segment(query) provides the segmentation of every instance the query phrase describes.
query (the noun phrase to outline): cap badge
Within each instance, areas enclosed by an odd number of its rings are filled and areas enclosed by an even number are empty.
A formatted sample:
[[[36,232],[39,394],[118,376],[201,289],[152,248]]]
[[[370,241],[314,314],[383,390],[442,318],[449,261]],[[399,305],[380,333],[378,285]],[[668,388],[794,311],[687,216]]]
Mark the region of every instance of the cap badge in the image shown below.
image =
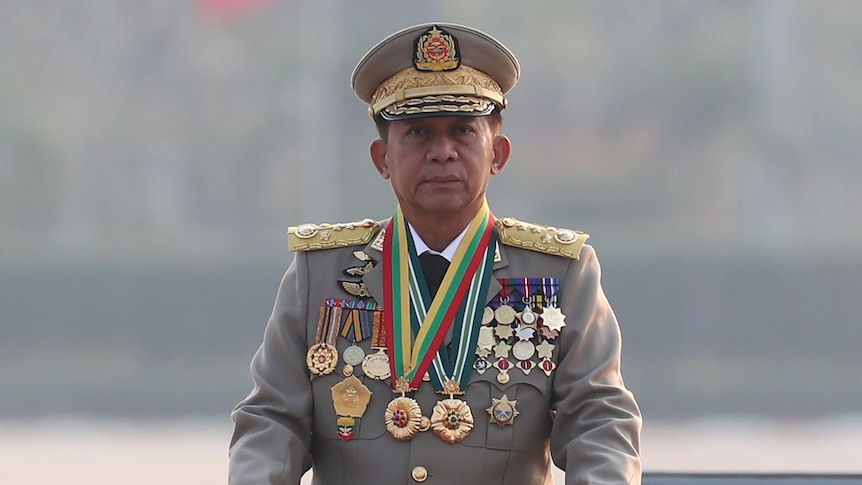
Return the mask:
[[[418,37],[415,42],[415,57],[413,63],[415,68],[420,71],[444,71],[457,69],[460,65],[461,61],[457,39],[446,31],[433,26],[427,31]]]

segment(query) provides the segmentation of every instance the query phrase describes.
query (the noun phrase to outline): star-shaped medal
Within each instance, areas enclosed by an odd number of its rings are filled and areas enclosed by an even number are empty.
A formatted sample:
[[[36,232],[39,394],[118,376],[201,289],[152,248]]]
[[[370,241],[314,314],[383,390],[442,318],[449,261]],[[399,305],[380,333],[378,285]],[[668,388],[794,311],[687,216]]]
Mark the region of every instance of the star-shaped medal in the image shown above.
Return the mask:
[[[495,347],[495,358],[507,358],[510,350],[511,350],[511,346],[504,341],[499,341]]]
[[[559,333],[558,331],[549,329],[549,328],[545,326],[541,326],[540,330],[543,336],[548,339],[555,339],[558,337]]]
[[[527,327],[519,326],[514,335],[521,341],[530,340],[535,333],[535,329]]]
[[[542,343],[536,346],[536,350],[538,353],[539,358],[545,358],[550,359],[552,355],[553,350],[555,346],[551,344],[545,339]]]
[[[513,334],[513,329],[511,325],[505,324],[498,324],[495,329],[495,334],[501,339],[506,339],[510,338]]]
[[[518,400],[509,400],[505,393],[501,399],[492,398],[492,406],[486,409],[490,416],[490,422],[498,425],[502,429],[505,425],[514,425],[514,418],[521,413],[515,408]]]
[[[559,331],[566,325],[564,321],[565,316],[559,308],[550,304],[549,306],[545,307],[541,315],[544,326],[552,330]]]

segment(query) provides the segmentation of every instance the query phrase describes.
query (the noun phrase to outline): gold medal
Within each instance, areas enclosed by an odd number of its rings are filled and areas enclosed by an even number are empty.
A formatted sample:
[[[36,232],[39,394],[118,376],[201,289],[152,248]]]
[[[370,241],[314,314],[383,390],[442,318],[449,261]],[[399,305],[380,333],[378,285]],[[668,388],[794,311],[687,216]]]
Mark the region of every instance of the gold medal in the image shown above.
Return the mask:
[[[494,334],[493,330],[489,327],[484,327],[484,326],[480,328],[478,337],[477,342],[477,349],[488,350],[490,351],[492,349],[495,342]]]
[[[506,324],[510,324],[515,321],[516,314],[515,310],[511,306],[504,304],[497,308],[494,312],[495,318],[498,323]]]
[[[507,324],[499,324],[495,327],[494,332],[499,339],[505,340],[513,336],[514,330],[511,325]]]
[[[482,321],[482,325],[488,325],[492,323],[494,319],[494,310],[489,307],[486,306],[483,311]]]
[[[419,431],[423,424],[423,420],[421,409],[415,400],[402,395],[392,400],[387,406],[385,413],[385,420],[387,431],[396,439],[402,441],[410,440]]]
[[[365,412],[372,393],[359,379],[351,375],[331,388],[333,403],[337,415],[357,418],[361,418]]]
[[[555,346],[551,344],[546,340],[543,340],[542,343],[535,347],[538,353],[538,357],[544,359],[551,359],[553,351]]]
[[[335,346],[322,342],[314,345],[308,350],[306,362],[309,369],[313,374],[320,375],[326,375],[331,373],[336,369],[338,358],[338,353]]]
[[[549,305],[544,308],[541,315],[544,326],[550,330],[559,332],[565,325],[565,316],[559,308],[553,305]]]
[[[470,409],[465,402],[459,399],[450,398],[439,401],[434,407],[432,415],[430,419],[431,429],[443,440],[453,444],[461,441],[468,436],[473,427],[474,419]]]
[[[389,357],[381,347],[376,353],[367,355],[362,361],[362,367],[364,375],[375,380],[384,380],[389,378],[391,374]]]

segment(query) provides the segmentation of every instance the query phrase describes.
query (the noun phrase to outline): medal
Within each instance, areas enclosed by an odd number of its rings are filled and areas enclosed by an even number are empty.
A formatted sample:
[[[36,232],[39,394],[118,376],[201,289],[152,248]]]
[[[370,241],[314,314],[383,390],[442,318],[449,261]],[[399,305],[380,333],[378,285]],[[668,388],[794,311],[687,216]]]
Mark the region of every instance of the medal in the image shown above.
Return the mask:
[[[343,351],[342,356],[344,360],[345,364],[342,371],[345,376],[351,376],[354,372],[354,367],[361,364],[365,355],[363,350],[354,343]]]
[[[331,373],[336,369],[338,358],[338,354],[337,350],[334,346],[327,343],[318,343],[311,347],[308,352],[306,361],[309,369],[313,374],[320,375],[326,375]]]
[[[524,361],[529,360],[534,354],[536,349],[532,342],[528,340],[521,340],[516,342],[512,348],[512,354],[517,360]]]
[[[331,388],[333,403],[336,413],[340,416],[347,416],[355,418],[360,418],[365,412],[372,393],[359,379],[354,376],[350,376],[340,382]]]
[[[514,330],[511,325],[507,324],[498,324],[494,330],[495,335],[500,339],[505,340],[513,336]]]
[[[515,310],[505,302],[494,311],[495,318],[498,323],[505,324],[510,324],[515,321],[516,314]]]
[[[523,311],[518,315],[521,322],[526,326],[535,326],[538,317],[531,309],[529,303],[525,307]]]
[[[377,349],[376,353],[366,355],[363,359],[361,364],[364,375],[375,380],[383,380],[388,379],[391,375],[390,361],[388,356],[385,352],[386,344],[386,335],[385,328],[380,317],[383,312],[375,311],[373,315],[371,349]]]
[[[433,410],[430,420],[431,428],[435,434],[444,440],[452,444],[460,442],[469,434],[473,427],[474,419],[470,409],[465,402],[459,399],[450,398],[438,401]]]
[[[505,393],[501,399],[492,398],[492,406],[486,409],[490,416],[490,423],[497,424],[499,428],[514,425],[514,418],[521,413],[515,408],[517,401],[510,401]]]
[[[376,353],[370,354],[364,357],[361,364],[364,375],[375,380],[383,380],[388,379],[391,375],[389,356],[385,353],[384,349],[380,348]]]
[[[494,333],[490,327],[484,326],[480,328],[479,335],[477,341],[477,349],[486,350],[491,350],[495,342]]]
[[[420,429],[423,417],[422,418],[421,409],[415,400],[404,396],[394,398],[387,406],[384,417],[387,430],[393,437],[400,441],[410,440]]]
[[[352,345],[345,349],[342,355],[345,363],[354,366],[360,365],[363,362],[365,355],[364,351],[354,343]]]
[[[535,363],[533,361],[529,360],[523,360],[518,362],[518,368],[519,368],[523,371],[525,375],[528,375],[533,368],[535,367]]]
[[[487,325],[491,324],[494,320],[494,310],[491,308],[486,306],[483,311],[482,320],[482,325]]]
[[[556,367],[556,364],[549,358],[546,358],[538,365],[549,378],[551,374]]]
[[[388,404],[384,415],[384,419],[387,430],[393,437],[400,441],[410,440],[417,432],[421,431],[424,424],[421,409],[417,401],[404,395],[411,390],[410,383],[404,378],[395,380],[395,391],[400,392],[400,396],[395,398]]]
[[[502,384],[508,383],[510,379],[508,372],[512,365],[509,361],[504,358],[501,358],[492,365],[499,370],[497,378],[498,382]]]
[[[331,373],[335,370],[338,360],[338,352],[335,346],[341,319],[341,308],[336,306],[330,306],[326,303],[321,309],[314,346],[310,347],[307,353],[306,362],[310,372],[317,375],[326,375]]]
[[[503,359],[508,358],[509,352],[511,350],[511,346],[505,341],[501,340],[494,346],[495,357]]]
[[[430,429],[447,443],[458,443],[469,434],[473,426],[472,412],[466,402],[454,398],[454,394],[462,394],[461,384],[466,385],[476,356],[479,338],[483,335],[482,345],[488,352],[495,341],[489,327],[482,327],[483,320],[490,321],[485,307],[478,303],[485,301],[493,269],[494,243],[493,217],[485,202],[472,221],[435,295],[431,297],[419,266],[418,257],[400,207],[391,221],[384,243],[383,269],[384,273],[384,313],[387,343],[392,359],[390,363],[394,391],[402,393],[387,405],[384,418],[388,432],[398,440],[409,440],[418,432]],[[423,417],[417,401],[404,395],[417,387],[427,373],[436,389],[450,396],[435,405],[430,419]],[[450,329],[453,335],[451,351],[441,346]]]
[[[559,332],[565,324],[564,320],[565,316],[560,309],[552,304],[544,308],[544,309],[541,315],[543,321],[543,325],[552,331],[556,331]]]
[[[372,392],[358,379],[352,375],[331,388],[331,393],[336,414],[338,415],[337,424],[337,433],[340,439],[346,441],[350,440],[353,436],[355,425],[355,418],[361,418],[367,408]]]
[[[451,379],[445,382],[440,393],[449,395],[448,399],[440,400],[434,407],[430,421],[431,429],[441,438],[450,443],[456,443],[461,441],[471,432],[474,422],[473,416],[469,406],[463,401],[453,396],[463,394],[458,381]]]
[[[473,368],[481,375],[490,367],[490,363],[484,357],[480,357],[475,359],[473,364]]]
[[[550,359],[555,346],[551,344],[546,340],[543,340],[542,343],[535,347],[538,354],[539,358],[546,359]]]

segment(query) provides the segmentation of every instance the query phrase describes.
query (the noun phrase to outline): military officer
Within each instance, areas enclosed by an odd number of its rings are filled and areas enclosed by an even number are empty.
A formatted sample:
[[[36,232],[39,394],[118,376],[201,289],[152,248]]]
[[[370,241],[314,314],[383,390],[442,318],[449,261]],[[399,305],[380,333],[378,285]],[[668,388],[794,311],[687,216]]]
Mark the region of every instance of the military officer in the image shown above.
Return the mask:
[[[510,157],[510,140],[500,133],[505,96],[519,78],[519,65],[512,52],[494,38],[473,28],[447,23],[430,23],[404,29],[380,41],[358,63],[351,78],[354,91],[366,104],[381,136],[370,145],[371,161],[381,176],[390,182],[398,203],[391,218],[339,224],[306,224],[289,228],[288,239],[295,258],[285,274],[261,345],[252,362],[253,391],[232,412],[235,428],[230,447],[230,484],[298,484],[304,472],[313,467],[313,483],[322,485],[369,484],[551,484],[553,463],[565,471],[566,484],[640,484],[639,437],[641,419],[633,395],[625,388],[620,372],[621,337],[617,321],[601,289],[599,264],[585,233],[493,216],[485,197],[490,177],[501,172]]]

